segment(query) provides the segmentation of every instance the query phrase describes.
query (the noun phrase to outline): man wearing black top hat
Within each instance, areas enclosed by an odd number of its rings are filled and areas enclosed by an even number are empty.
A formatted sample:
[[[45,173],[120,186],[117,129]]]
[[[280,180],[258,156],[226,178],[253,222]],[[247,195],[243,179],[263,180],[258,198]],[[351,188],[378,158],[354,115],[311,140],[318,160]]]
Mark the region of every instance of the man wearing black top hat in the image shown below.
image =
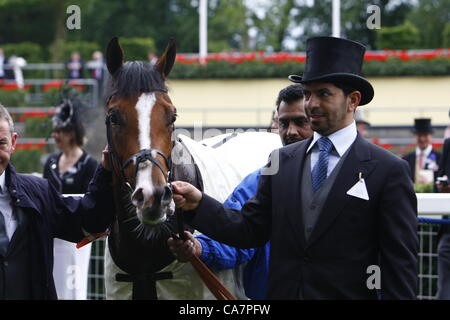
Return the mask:
[[[307,58],[303,76],[289,76],[291,81],[303,84],[305,89],[305,108],[314,132],[313,137],[284,147],[273,152],[268,166],[272,168],[278,164],[278,170],[272,175],[261,175],[257,194],[246,202],[241,211],[232,211],[186,182],[174,182],[176,205],[186,211],[184,215],[186,223],[214,239],[239,248],[258,247],[271,240],[268,299],[415,299],[417,294],[417,262],[418,248],[417,225],[417,202],[407,162],[367,141],[358,134],[353,116],[357,106],[369,103],[375,95],[371,84],[360,75],[365,48],[357,42],[331,37],[318,37],[307,40]],[[191,243],[180,241],[176,244],[188,251]]]
[[[415,119],[415,123],[413,131],[416,138],[416,150],[404,156],[403,159],[407,161],[411,170],[411,176],[414,182],[419,183],[433,184],[437,177],[437,173],[439,166],[441,154],[432,149],[432,136],[433,130],[431,124],[431,119],[425,118]]]

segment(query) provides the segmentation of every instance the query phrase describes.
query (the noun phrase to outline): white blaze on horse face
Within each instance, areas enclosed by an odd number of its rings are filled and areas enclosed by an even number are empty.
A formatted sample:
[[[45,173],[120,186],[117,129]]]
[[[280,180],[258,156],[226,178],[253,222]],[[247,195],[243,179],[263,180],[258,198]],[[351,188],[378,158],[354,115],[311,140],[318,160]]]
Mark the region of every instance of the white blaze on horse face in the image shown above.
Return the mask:
[[[136,108],[138,116],[139,140],[139,150],[147,149],[151,149],[151,144],[150,133],[151,113],[156,101],[155,93],[142,93],[137,101]],[[138,214],[140,210],[146,207],[147,202],[152,198],[154,191],[151,174],[152,170],[152,163],[150,163],[144,168],[139,168],[136,179],[136,187],[132,197],[133,203],[138,209]],[[137,201],[135,195],[137,190],[142,190],[142,197],[137,197],[142,199],[142,201]]]

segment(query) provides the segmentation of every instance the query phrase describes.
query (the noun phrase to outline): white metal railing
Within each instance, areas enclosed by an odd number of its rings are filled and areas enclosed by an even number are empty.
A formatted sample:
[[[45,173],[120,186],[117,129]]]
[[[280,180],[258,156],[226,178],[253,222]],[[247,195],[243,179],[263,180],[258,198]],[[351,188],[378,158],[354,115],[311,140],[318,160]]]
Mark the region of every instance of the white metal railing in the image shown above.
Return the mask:
[[[446,193],[417,193],[418,205],[418,216],[441,215],[450,214],[450,194]]]

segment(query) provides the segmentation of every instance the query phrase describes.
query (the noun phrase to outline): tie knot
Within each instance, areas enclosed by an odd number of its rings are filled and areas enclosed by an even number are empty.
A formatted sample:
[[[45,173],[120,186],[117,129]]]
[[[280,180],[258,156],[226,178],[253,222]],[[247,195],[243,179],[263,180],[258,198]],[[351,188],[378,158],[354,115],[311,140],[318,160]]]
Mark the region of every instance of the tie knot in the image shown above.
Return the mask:
[[[331,140],[327,137],[321,137],[318,141],[319,150],[322,151],[326,151],[324,152],[330,153],[333,147],[333,144]]]

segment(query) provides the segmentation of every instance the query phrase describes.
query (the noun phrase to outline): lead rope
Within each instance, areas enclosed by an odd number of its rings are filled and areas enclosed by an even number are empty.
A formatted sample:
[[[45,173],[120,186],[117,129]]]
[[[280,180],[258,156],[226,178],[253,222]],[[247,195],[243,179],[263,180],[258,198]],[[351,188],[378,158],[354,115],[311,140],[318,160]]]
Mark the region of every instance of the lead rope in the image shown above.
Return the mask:
[[[192,265],[203,282],[214,296],[215,296],[217,300],[237,300],[237,298],[222,284],[220,280],[195,254],[189,261]],[[186,240],[184,233],[184,224],[183,213],[181,209],[177,208],[175,210],[175,214],[177,225],[178,232],[179,236],[173,235],[173,238],[176,239]],[[170,189],[172,186],[170,183]]]

